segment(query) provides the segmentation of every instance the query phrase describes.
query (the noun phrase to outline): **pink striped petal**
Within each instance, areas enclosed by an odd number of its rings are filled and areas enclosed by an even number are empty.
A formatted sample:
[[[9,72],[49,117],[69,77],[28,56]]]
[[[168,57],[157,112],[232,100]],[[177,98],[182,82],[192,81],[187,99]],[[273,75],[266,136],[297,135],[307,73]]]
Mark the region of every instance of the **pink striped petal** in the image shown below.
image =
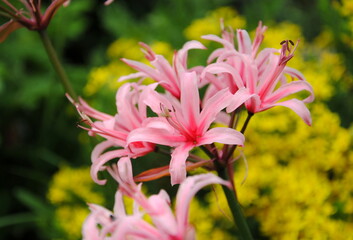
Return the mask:
[[[227,90],[229,89],[224,89],[219,91],[214,95],[214,96],[208,99],[206,103],[205,103],[200,115],[199,126],[199,133],[201,134],[205,132],[209,127],[221,110],[227,107],[230,103],[232,99],[232,94]]]
[[[98,179],[98,172],[105,169],[105,168],[103,165],[109,161],[115,158],[119,158],[123,156],[127,156],[129,153],[130,152],[124,149],[119,149],[117,150],[109,151],[101,155],[93,162],[90,170],[92,179],[98,184],[103,185],[107,182],[106,181],[105,179],[103,180]]]
[[[222,63],[217,63],[211,64],[206,67],[201,75],[201,78],[205,76],[206,72],[208,72],[214,74],[228,73],[231,74],[232,77],[238,88],[244,87],[244,84],[242,79],[238,72],[235,68],[230,65],[226,63],[220,62]]]
[[[145,73],[141,72],[136,72],[138,73],[134,73],[120,77],[119,79],[118,77],[118,82],[120,82],[133,79],[140,78],[144,78],[148,77]]]
[[[216,142],[226,144],[243,146],[245,140],[244,135],[234,129],[222,127],[217,127],[209,130],[199,139],[198,144],[199,145],[210,144]]]
[[[122,61],[131,67],[137,70],[138,71],[145,73],[148,76],[157,81],[160,79],[160,75],[158,74],[154,68],[147,66],[147,65],[137,61],[125,59],[121,59]]]
[[[225,48],[230,49],[234,49],[234,45],[230,42],[220,37],[215,35],[209,34],[210,35],[205,35],[200,38],[213,41],[218,42],[224,45]]]
[[[256,96],[254,94],[250,94],[248,89],[246,88],[240,88],[232,97],[232,99],[229,105],[226,110],[228,113],[232,112],[238,108],[244,103],[252,97]]]
[[[292,99],[290,100],[278,103],[272,104],[272,106],[282,106],[287,107],[293,110],[296,114],[300,116],[307,125],[311,126],[312,122],[311,116],[310,112],[303,102],[297,99]]]
[[[177,52],[177,58],[179,62],[180,60],[181,65],[186,69],[187,67],[187,63],[188,51],[192,49],[206,49],[206,48],[203,44],[198,41],[194,40],[193,40],[185,43],[181,49]]]
[[[197,83],[197,79],[195,71],[190,73],[184,73],[182,77],[181,78],[181,108],[183,119],[186,120],[185,125],[190,129],[196,129],[197,127],[197,120],[199,119],[200,109],[200,104],[199,93]]]
[[[171,184],[173,185],[181,183],[186,177],[186,160],[189,154],[189,152],[194,146],[195,145],[189,143],[185,143],[176,147],[171,156],[170,169],[169,169],[171,177]]]
[[[246,30],[242,30],[241,29],[237,30],[238,50],[239,52],[244,54],[251,55],[252,51],[252,46],[250,38],[248,33]]]
[[[129,144],[133,142],[147,142],[165,145],[170,146],[176,146],[182,142],[186,141],[186,139],[183,135],[174,134],[164,129],[152,128],[140,128],[133,130],[129,135],[127,139],[127,144]]]
[[[305,81],[294,81],[283,85],[274,92],[264,99],[264,102],[269,103],[273,103],[278,101],[292,94],[294,94],[301,91],[308,91],[310,94],[307,98],[303,100],[303,102],[308,103],[313,101],[314,99],[314,95],[312,86],[307,82]]]
[[[87,101],[86,103],[82,98],[79,98],[79,101],[78,110],[81,111],[88,116],[101,121],[112,119],[113,117],[110,115],[100,112],[88,105]]]
[[[230,183],[222,179],[211,173],[203,174],[188,177],[180,186],[177,194],[176,201],[176,217],[178,224],[179,232],[183,232],[183,233],[187,232],[188,224],[188,215],[189,211],[190,203],[192,199],[199,190],[207,185],[214,184],[222,184],[226,186],[230,187]]]

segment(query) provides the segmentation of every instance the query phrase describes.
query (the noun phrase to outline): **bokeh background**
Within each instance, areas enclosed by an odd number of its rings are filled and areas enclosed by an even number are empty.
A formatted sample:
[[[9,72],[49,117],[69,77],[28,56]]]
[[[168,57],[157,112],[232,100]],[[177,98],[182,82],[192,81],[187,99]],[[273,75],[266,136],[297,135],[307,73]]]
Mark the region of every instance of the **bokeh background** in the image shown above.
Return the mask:
[[[210,49],[206,51],[191,51],[190,64],[204,64],[207,56],[217,45],[200,39],[203,34],[220,34],[219,19],[223,17],[227,26],[247,29],[252,35],[260,19],[269,28],[265,35],[264,46],[278,48],[281,41],[287,39],[300,42],[295,58],[289,62],[289,66],[299,69],[313,86],[316,96],[315,102],[309,105],[313,119],[313,127],[308,127],[288,109],[273,109],[255,116],[246,133],[247,143],[244,151],[247,161],[248,171],[242,161],[237,164],[236,180],[239,198],[256,239],[353,239],[353,124],[353,1],[347,0],[265,0],[261,1],[253,0],[176,0],[117,0],[108,7],[103,6],[103,1],[93,0],[80,1],[72,0],[68,7],[59,9],[47,30],[63,62],[76,91],[97,109],[114,114],[115,109],[115,93],[119,86],[116,78],[134,72],[118,59],[123,58],[145,61],[137,42],[142,41],[150,44],[155,51],[171,59],[174,50],[182,47],[186,40],[201,40]],[[81,224],[89,212],[85,202],[91,202],[111,207],[116,186],[112,183],[102,187],[93,184],[89,172],[91,150],[100,139],[90,138],[85,131],[77,127],[79,120],[74,108],[70,105],[41,45],[38,34],[21,28],[12,34],[0,47],[0,239],[80,239]],[[232,239],[236,236],[221,192],[217,188],[201,191],[191,208],[191,220],[198,232],[198,239]],[[168,179],[146,185],[146,191],[156,192],[160,184],[173,193],[175,189],[168,187]],[[147,161],[166,161],[154,156],[134,163],[138,171]],[[6,19],[0,18],[2,24]]]

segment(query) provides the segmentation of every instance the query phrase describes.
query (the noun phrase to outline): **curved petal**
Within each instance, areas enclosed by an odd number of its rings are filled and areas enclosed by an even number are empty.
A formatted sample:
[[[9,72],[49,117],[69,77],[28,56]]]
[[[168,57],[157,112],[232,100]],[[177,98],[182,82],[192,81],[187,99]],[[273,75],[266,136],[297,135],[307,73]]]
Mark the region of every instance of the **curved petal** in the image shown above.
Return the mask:
[[[299,80],[305,80],[305,79],[301,72],[293,68],[286,66],[283,71],[283,73],[284,73],[288,74],[294,78],[297,78]]]
[[[189,177],[180,185],[177,195],[176,200],[176,218],[178,223],[179,233],[186,233],[188,225],[188,216],[190,201],[199,190],[205,186],[211,184],[222,184],[226,186],[230,187],[230,183],[222,179],[211,173],[206,174],[202,174]]]
[[[203,44],[198,41],[194,40],[193,40],[186,42],[183,46],[177,53],[177,58],[181,65],[186,69],[187,67],[187,61],[188,51],[192,49],[206,49],[206,48]]]
[[[129,151],[128,151],[124,149],[119,149],[117,150],[109,151],[103,154],[93,162],[90,170],[92,179],[98,184],[103,185],[107,182],[106,181],[105,179],[103,180],[98,179],[98,172],[102,170],[106,167],[102,166],[109,161],[115,158],[119,158],[123,156],[125,156],[129,154]]]
[[[272,106],[282,106],[287,107],[293,110],[296,114],[300,116],[307,125],[311,126],[312,122],[310,111],[307,108],[303,102],[297,99],[292,99],[290,100],[278,103],[273,104]]]
[[[243,146],[245,139],[244,135],[235,129],[222,127],[217,127],[209,130],[200,138],[197,145],[201,145],[214,143],[215,142],[226,144]]]
[[[241,88],[232,96],[232,100],[226,110],[228,113],[231,112],[232,112],[238,108],[249,99],[254,96],[254,94],[250,94],[248,89],[246,88]]]
[[[170,146],[176,146],[185,141],[186,140],[184,136],[176,134],[169,132],[164,129],[152,128],[140,128],[133,130],[129,135],[127,139],[127,144],[129,144],[133,142],[148,142],[165,145]]]
[[[305,90],[309,92],[311,94],[307,98],[303,100],[303,102],[308,103],[313,101],[314,99],[314,95],[312,86],[307,82],[305,81],[294,81],[283,85],[274,92],[264,99],[264,102],[273,103],[292,94]]]
[[[105,120],[109,120],[113,118],[114,117],[108,114],[104,113],[103,113],[93,108],[85,101],[81,98],[79,96],[79,103],[77,106],[78,110],[81,111],[88,116],[98,120],[104,121]]]
[[[200,115],[199,126],[199,134],[203,134],[209,127],[221,110],[227,107],[230,103],[232,99],[232,94],[227,90],[229,89],[224,89],[219,91],[214,95],[214,96],[208,99],[203,108]]]
[[[212,73],[215,74],[227,73],[231,75],[234,81],[238,88],[244,87],[244,84],[242,79],[238,72],[235,68],[230,65],[226,63],[221,62],[217,62],[209,65],[205,68],[201,75],[201,78],[205,77],[206,72]]]
[[[186,160],[189,154],[189,152],[194,146],[193,144],[189,143],[185,143],[175,148],[175,149],[171,155],[170,169],[169,169],[171,177],[171,184],[173,185],[181,183],[186,177]]]
[[[91,154],[91,161],[92,163],[97,161],[98,158],[107,148],[115,146],[115,144],[113,142],[109,141],[103,141],[95,146]]]
[[[160,79],[159,75],[154,68],[150,67],[147,65],[137,61],[125,59],[123,57],[122,61],[128,65],[136,70],[144,73],[148,76],[157,81],[161,80]]]

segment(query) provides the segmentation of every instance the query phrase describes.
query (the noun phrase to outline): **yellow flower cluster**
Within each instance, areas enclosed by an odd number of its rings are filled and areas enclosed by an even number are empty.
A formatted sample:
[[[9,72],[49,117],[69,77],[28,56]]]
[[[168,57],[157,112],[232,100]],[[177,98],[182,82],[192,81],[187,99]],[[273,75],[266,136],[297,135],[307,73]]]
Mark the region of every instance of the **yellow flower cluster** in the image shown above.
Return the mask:
[[[346,75],[346,70],[341,56],[319,46],[327,46],[331,36],[321,36],[312,44],[305,42],[299,27],[291,23],[286,22],[270,27],[265,33],[264,47],[279,47],[279,43],[285,39],[300,40],[299,48],[289,65],[301,71],[314,88],[316,99],[310,106],[313,120],[313,127],[306,126],[298,116],[290,110],[282,107],[277,107],[255,115],[251,121],[246,133],[246,145],[243,150],[247,160],[248,171],[240,160],[237,166],[235,181],[236,181],[239,200],[245,210],[246,215],[258,221],[261,234],[274,239],[353,239],[353,183],[353,140],[352,131],[341,127],[339,116],[328,109],[324,102],[330,99],[334,93],[334,85],[343,79],[352,77]],[[230,236],[233,227],[225,216],[230,216],[225,199],[220,188],[216,188],[216,194],[211,191],[204,202],[194,200],[191,210],[190,216],[198,234],[198,239],[212,239],[213,234],[220,234],[220,239],[234,239]],[[213,229],[219,227],[225,231],[213,233]],[[245,183],[241,184],[245,175],[247,175]]]
[[[207,45],[209,42],[202,39],[201,38],[202,35],[213,34],[219,35],[221,33],[220,24],[220,19],[223,19],[224,23],[224,26],[229,26],[234,29],[244,28],[246,21],[243,17],[238,15],[238,14],[233,8],[227,7],[223,7],[215,10],[209,13],[209,15],[204,18],[195,20],[193,23],[184,30],[184,34],[188,40],[197,40]]]
[[[85,204],[88,202],[104,205],[104,199],[102,195],[93,191],[94,184],[89,174],[90,170],[89,167],[73,168],[66,166],[62,166],[58,172],[53,177],[47,196],[48,200],[56,207],[55,216],[55,223],[58,228],[65,233],[65,240],[75,240],[80,239],[82,225],[89,212],[88,206]]]
[[[347,28],[348,32],[342,32],[339,37],[341,38],[343,42],[352,48],[353,48],[353,39],[352,35],[353,31],[353,1],[349,0],[336,0],[331,2],[333,6],[345,20],[346,25],[348,26],[343,26]]]
[[[118,82],[118,78],[135,72],[136,71],[121,61],[119,60],[122,58],[132,59],[138,61],[148,64],[148,62],[145,58],[143,53],[140,48],[137,40],[133,39],[121,38],[114,42],[108,47],[107,54],[109,58],[109,64],[92,69],[89,75],[87,84],[84,88],[84,94],[87,96],[91,96],[95,94],[100,91],[116,91],[124,82]],[[171,59],[173,52],[172,47],[168,43],[162,42],[155,42],[151,44],[151,48],[158,54],[164,55],[167,59]]]

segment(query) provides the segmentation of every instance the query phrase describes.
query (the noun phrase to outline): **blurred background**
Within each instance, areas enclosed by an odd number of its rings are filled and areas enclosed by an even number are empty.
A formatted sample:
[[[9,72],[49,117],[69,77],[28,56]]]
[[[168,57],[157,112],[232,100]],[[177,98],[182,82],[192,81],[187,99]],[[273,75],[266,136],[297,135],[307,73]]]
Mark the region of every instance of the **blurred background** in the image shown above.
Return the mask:
[[[205,64],[205,59],[212,49],[220,46],[200,39],[203,34],[220,34],[219,19],[224,18],[226,26],[248,29],[252,37],[259,20],[269,27],[265,34],[264,46],[279,48],[281,40],[301,40],[295,57],[288,65],[299,69],[313,86],[317,100],[309,105],[313,118],[313,127],[308,127],[294,114],[287,109],[274,109],[256,116],[246,133],[247,145],[244,149],[249,167],[246,182],[241,184],[245,172],[243,164],[239,164],[236,178],[239,198],[256,239],[353,239],[353,149],[352,145],[353,93],[353,2],[348,0],[262,0],[208,0],[148,0],[117,0],[107,7],[100,0],[72,1],[69,6],[60,8],[50,24],[48,31],[76,91],[97,109],[112,114],[116,112],[115,93],[121,83],[117,82],[118,77],[135,72],[120,61],[121,57],[142,61],[144,57],[137,43],[141,41],[147,43],[158,53],[171,59],[175,48],[179,49],[188,40],[201,40],[209,49],[203,52],[199,50],[191,51],[190,64]],[[89,137],[85,131],[77,127],[79,120],[75,111],[67,99],[41,44],[38,33],[20,29],[10,35],[0,46],[0,159],[1,163],[0,186],[0,239],[81,239],[81,225],[88,213],[86,201],[112,207],[116,185],[96,186],[89,176],[90,152],[101,139]],[[198,239],[234,239],[235,234],[231,220],[226,217],[228,209],[219,210],[223,200],[220,193],[215,195],[213,191],[202,191],[192,205],[191,219],[198,232]],[[156,192],[154,185],[150,184],[147,191]],[[161,180],[158,184],[168,183],[169,179]],[[1,23],[5,23],[7,19],[0,17]],[[48,5],[51,1],[43,1],[43,5]],[[159,161],[152,155],[152,161]]]

